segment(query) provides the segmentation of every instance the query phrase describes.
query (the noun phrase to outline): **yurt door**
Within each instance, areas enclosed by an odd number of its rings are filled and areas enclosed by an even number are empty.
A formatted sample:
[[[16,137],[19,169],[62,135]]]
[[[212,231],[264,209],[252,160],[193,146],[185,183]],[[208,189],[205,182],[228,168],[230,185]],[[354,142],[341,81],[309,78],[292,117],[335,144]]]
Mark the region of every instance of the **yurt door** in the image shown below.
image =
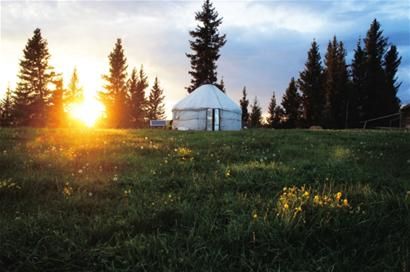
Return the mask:
[[[213,114],[214,120],[214,129],[212,130],[219,131],[220,129],[220,113],[219,109],[214,109],[214,116]]]
[[[208,109],[207,112],[207,130],[210,131],[216,131],[220,130],[220,113],[219,109]]]

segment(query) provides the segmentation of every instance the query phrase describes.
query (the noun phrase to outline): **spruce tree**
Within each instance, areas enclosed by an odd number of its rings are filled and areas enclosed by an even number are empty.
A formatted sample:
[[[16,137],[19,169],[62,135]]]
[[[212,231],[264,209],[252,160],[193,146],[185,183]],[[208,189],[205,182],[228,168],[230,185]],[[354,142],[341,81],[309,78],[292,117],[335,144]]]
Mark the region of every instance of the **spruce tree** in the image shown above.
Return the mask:
[[[224,77],[222,77],[219,84],[217,84],[217,87],[224,93],[226,93],[225,84],[223,78]]]
[[[226,42],[226,34],[221,35],[218,30],[219,25],[223,22],[221,17],[220,19],[218,13],[209,0],[204,1],[201,12],[196,12],[195,18],[199,23],[195,29],[195,30],[189,32],[193,40],[188,42],[193,53],[187,53],[186,56],[190,59],[191,67],[189,74],[192,76],[191,83],[187,90],[190,93],[203,84],[213,84],[217,82],[216,61],[220,58],[219,50]]]
[[[15,118],[15,122],[17,126],[27,126],[32,125],[31,119],[32,115],[32,110],[33,96],[32,91],[21,86],[21,87],[16,89],[13,96],[13,112],[12,114]]]
[[[350,95],[350,84],[348,66],[346,63],[346,51],[343,42],[339,41],[337,52],[337,59],[336,57],[338,70],[337,76],[338,74],[337,80],[338,79],[336,87],[339,99],[339,103],[337,103],[338,111],[337,116],[337,120],[336,118],[338,128],[347,128],[349,119]]]
[[[401,83],[398,83],[396,73],[397,75],[398,68],[401,62],[401,57],[399,57],[396,46],[391,44],[390,48],[386,54],[384,60],[384,65],[386,84],[386,96],[387,98],[385,102],[386,104],[386,114],[389,114],[398,112],[400,107],[400,101],[397,97],[397,93]]]
[[[137,86],[138,92],[145,95],[146,90],[148,87],[149,86],[148,79],[147,74],[146,76],[144,69],[142,64],[139,73],[139,78]]]
[[[109,73],[102,77],[108,82],[105,86],[105,92],[101,93],[101,97],[106,107],[108,118],[108,126],[117,128],[118,127],[125,127],[129,126],[129,107],[127,89],[127,60],[124,54],[124,52],[121,39],[117,39],[116,43],[113,50],[109,55],[109,62],[110,66]]]
[[[342,42],[338,42],[335,36],[334,36],[333,40],[329,42],[325,58],[324,81],[324,89],[325,101],[323,113],[323,124],[328,128],[341,128],[345,127],[346,119],[348,117],[347,112],[348,103],[347,99],[348,93],[348,76],[345,58],[346,53]]]
[[[361,48],[361,41],[360,38],[355,49],[354,54],[351,66],[351,89],[349,97],[349,127],[360,127],[360,121],[365,121],[366,115],[364,105],[368,100],[367,94],[365,90],[366,78],[366,65],[367,59],[365,51]]]
[[[14,124],[13,111],[12,113],[13,109],[12,90],[8,85],[5,95],[4,99],[0,102],[0,126],[6,127],[11,126]]]
[[[147,104],[147,116],[149,120],[165,119],[165,112],[164,99],[163,90],[160,88],[158,79],[159,78],[155,77],[154,85],[153,86],[149,95],[149,96]]]
[[[244,86],[243,89],[242,93],[243,95],[241,99],[240,98],[240,103],[242,114],[242,127],[246,127],[248,126],[249,118],[248,105],[249,107],[249,101],[247,98],[246,86]]]
[[[295,79],[292,77],[282,99],[283,115],[285,122],[285,126],[288,128],[294,128],[298,126],[302,114],[301,111],[301,98],[297,88]]]
[[[64,92],[63,81],[62,77],[58,78],[53,82],[55,86],[55,90],[53,91],[52,92],[50,101],[49,114],[48,116],[49,126],[54,127],[65,127],[67,124],[67,118],[66,113],[64,110]]]
[[[327,52],[325,56],[325,67],[323,72],[324,78],[324,90],[325,100],[323,112],[323,124],[328,128],[336,128],[337,110],[338,97],[337,88],[338,81],[337,76],[338,71],[337,62],[337,41],[334,35],[333,41],[328,43]]]
[[[364,39],[366,55],[366,77],[364,89],[366,100],[363,105],[366,119],[370,119],[384,115],[389,113],[386,107],[386,101],[389,101],[386,90],[386,84],[384,71],[382,66],[383,58],[386,49],[387,39],[383,36],[383,32],[379,23],[375,18],[370,26],[365,39]]]
[[[306,123],[308,126],[321,124],[321,117],[324,103],[324,99],[322,81],[322,73],[323,71],[321,63],[321,59],[318,46],[315,40],[311,43],[311,48],[308,53],[308,58],[305,64],[305,69],[300,73],[300,77],[298,81],[299,86],[302,93],[302,100],[304,112],[304,116]]]
[[[273,92],[272,95],[268,108],[268,116],[267,120],[268,126],[272,128],[275,127],[276,124],[274,123],[275,119],[275,113],[276,103],[276,99],[275,92]]]
[[[145,97],[145,88],[149,85],[145,82],[146,78],[144,74],[142,67],[141,72],[143,77],[141,82],[139,78],[137,70],[138,69],[134,68],[128,81],[128,90],[130,97],[130,108],[131,116],[132,120],[131,121],[134,127],[140,128],[144,126],[145,108],[146,104]]]
[[[50,56],[48,49],[47,41],[41,36],[41,29],[35,29],[33,37],[29,39],[23,51],[23,57],[20,61],[20,70],[17,78],[19,78],[14,96],[14,116],[15,114],[17,124],[25,126],[45,126],[47,117],[46,115],[50,97],[50,91],[48,88],[48,84],[52,81],[54,74],[51,67],[48,63]]]
[[[255,95],[254,101],[251,107],[251,111],[249,120],[250,126],[250,127],[254,128],[258,128],[262,126],[262,110],[259,104],[256,96]]]
[[[76,103],[77,103],[81,102],[84,98],[83,88],[81,87],[79,83],[79,79],[77,69],[78,68],[74,68],[72,75],[65,94],[64,101],[65,99],[65,104]]]
[[[282,128],[283,126],[283,120],[285,116],[285,114],[283,108],[279,105],[277,105],[274,110],[274,116],[273,120],[274,128]]]

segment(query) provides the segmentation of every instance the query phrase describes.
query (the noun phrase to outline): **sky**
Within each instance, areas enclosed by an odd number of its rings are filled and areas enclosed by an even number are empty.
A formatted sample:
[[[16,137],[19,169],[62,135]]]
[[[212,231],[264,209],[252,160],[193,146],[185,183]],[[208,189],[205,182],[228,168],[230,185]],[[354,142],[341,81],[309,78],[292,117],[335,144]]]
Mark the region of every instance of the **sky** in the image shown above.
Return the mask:
[[[164,92],[167,114],[170,119],[172,106],[187,95],[186,88],[190,81],[189,70],[191,65],[185,54],[189,52],[189,31],[194,29],[196,25],[194,14],[201,9],[203,1],[168,1],[164,0],[141,1],[0,1],[0,98],[8,86],[15,87],[22,51],[35,28],[40,28],[47,41],[51,56],[50,63],[58,73],[62,73],[67,84],[75,66],[78,70],[80,82],[87,94],[91,97],[103,89],[102,75],[108,72],[108,57],[118,37],[122,39],[130,73],[132,68],[143,65],[151,85],[157,75]],[[292,76],[296,78],[303,69],[312,40],[317,39],[323,60],[328,41],[335,35],[344,42],[347,52],[347,62],[350,63],[358,40],[364,38],[371,22],[375,18],[379,21],[389,42],[396,45],[402,60],[398,75],[401,85],[398,95],[403,104],[410,103],[410,0],[347,0],[263,1],[241,0],[213,0],[214,6],[223,20],[219,30],[227,36],[227,43],[221,50],[221,56],[217,63],[218,78],[223,77],[228,96],[239,102],[245,85],[251,102],[256,95],[265,113],[274,91],[279,102]]]

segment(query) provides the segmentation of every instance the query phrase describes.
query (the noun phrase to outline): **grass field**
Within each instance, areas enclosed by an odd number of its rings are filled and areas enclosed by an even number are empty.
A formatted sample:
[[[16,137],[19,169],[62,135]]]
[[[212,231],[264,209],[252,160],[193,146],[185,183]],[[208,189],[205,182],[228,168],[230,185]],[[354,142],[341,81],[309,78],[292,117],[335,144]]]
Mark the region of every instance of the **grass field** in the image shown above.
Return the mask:
[[[393,131],[350,131],[256,130],[217,133],[150,130],[64,130],[0,129],[0,271],[364,271],[410,271],[410,132]]]

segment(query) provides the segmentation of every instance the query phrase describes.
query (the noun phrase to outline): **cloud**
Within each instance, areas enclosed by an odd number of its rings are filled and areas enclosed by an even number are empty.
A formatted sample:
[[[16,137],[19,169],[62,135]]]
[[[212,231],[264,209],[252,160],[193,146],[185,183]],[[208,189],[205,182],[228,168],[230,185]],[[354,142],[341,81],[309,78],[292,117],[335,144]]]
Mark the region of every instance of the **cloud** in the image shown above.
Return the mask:
[[[283,2],[275,2],[271,4],[264,2],[252,2],[248,3],[239,2],[229,3],[223,2],[219,5],[217,2],[218,9],[224,18],[224,28],[241,28],[243,32],[254,32],[267,35],[270,32],[278,30],[288,30],[293,32],[306,33],[314,33],[320,30],[325,25],[322,16],[318,16],[309,9],[304,7],[300,8],[292,4],[291,12],[289,12],[290,9],[289,4],[283,6]]]

